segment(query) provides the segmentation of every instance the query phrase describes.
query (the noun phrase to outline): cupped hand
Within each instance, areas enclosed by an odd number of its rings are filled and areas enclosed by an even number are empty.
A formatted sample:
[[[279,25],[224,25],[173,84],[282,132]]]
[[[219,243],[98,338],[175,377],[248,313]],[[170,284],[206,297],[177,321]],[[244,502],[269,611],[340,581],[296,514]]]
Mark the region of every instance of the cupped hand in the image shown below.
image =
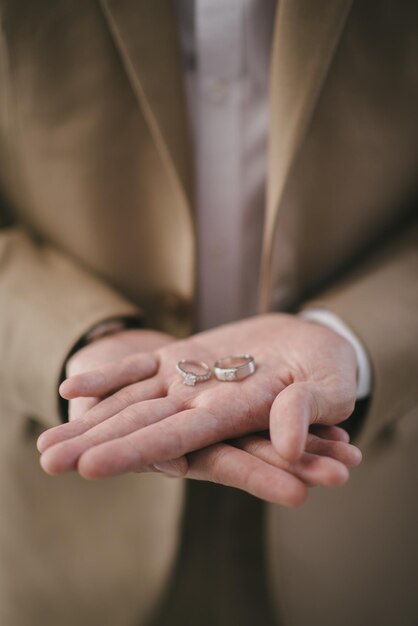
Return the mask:
[[[131,329],[117,332],[94,341],[76,352],[66,363],[66,376],[69,377],[92,370],[114,361],[143,352],[151,352],[173,341],[172,337],[164,333],[142,329]],[[95,395],[90,397],[80,397],[69,399],[68,417],[70,421],[83,415],[101,400]],[[154,372],[150,371],[150,375]]]
[[[274,490],[279,469],[294,486],[288,491],[296,494],[296,501],[305,498],[304,484],[340,484],[348,478],[348,468],[360,463],[361,454],[354,446],[350,446],[334,425],[348,417],[354,407],[356,384],[356,359],[350,344],[330,330],[289,315],[271,314],[232,324],[166,345],[151,353],[134,355],[87,373],[74,376],[62,385],[62,395],[69,399],[79,397],[106,397],[75,422],[55,428],[43,435],[39,443],[44,469],[53,474],[77,469],[85,477],[96,478],[158,466],[166,471],[238,486],[261,497],[291,504],[291,500]],[[257,366],[255,374],[239,382],[221,382],[213,378],[194,387],[185,386],[174,365],[182,358],[205,361],[211,365],[218,357],[245,352],[254,355]],[[252,438],[230,445],[221,441],[269,429],[272,442]],[[165,463],[191,452],[188,467],[176,467],[176,463]],[[310,424],[323,424],[327,426],[319,438],[309,433]],[[257,475],[264,483],[263,489],[257,482]],[[274,492],[266,493],[266,485],[270,485]]]

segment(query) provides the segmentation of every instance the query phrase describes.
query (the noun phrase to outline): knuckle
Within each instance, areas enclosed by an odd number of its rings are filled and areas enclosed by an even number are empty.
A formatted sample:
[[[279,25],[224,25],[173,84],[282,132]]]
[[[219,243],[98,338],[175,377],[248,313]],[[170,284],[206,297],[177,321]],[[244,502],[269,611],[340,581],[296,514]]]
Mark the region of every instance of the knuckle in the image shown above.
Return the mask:
[[[242,449],[251,454],[255,456],[258,456],[263,454],[269,446],[268,442],[262,438],[258,439],[253,438],[249,438],[243,441]]]
[[[156,425],[156,432],[158,432],[158,436],[156,440],[156,444],[154,449],[154,453],[164,459],[175,459],[185,453],[187,449],[187,441],[184,440],[184,435],[175,425],[170,422],[164,420]]]
[[[160,465],[164,471],[173,476],[180,477],[185,477],[188,472],[188,461],[183,457],[178,459],[161,464]]]
[[[136,396],[134,388],[132,386],[128,386],[120,390],[115,394],[114,393],[114,397],[116,401],[122,401],[122,403],[126,405],[126,406],[132,404],[136,401]]]
[[[209,461],[210,461],[211,473],[211,481],[218,484],[223,482],[224,468],[224,461],[227,454],[227,448],[221,445],[217,445],[212,448]]]
[[[131,406],[126,407],[119,415],[121,419],[128,424],[132,426],[136,426],[137,419],[138,417],[138,413],[136,405],[129,405]]]

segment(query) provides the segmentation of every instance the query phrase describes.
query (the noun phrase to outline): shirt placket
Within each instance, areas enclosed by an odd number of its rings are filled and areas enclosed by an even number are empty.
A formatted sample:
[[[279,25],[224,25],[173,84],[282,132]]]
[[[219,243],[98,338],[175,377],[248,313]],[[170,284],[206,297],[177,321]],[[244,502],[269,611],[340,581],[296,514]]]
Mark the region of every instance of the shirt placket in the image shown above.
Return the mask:
[[[197,64],[196,87],[197,104],[196,111],[196,153],[199,254],[198,284],[199,288],[199,319],[201,328],[207,328],[239,318],[240,304],[241,244],[237,231],[240,227],[241,189],[241,121],[243,92],[243,3],[236,0],[227,3],[223,0],[196,0],[195,11],[196,54]]]

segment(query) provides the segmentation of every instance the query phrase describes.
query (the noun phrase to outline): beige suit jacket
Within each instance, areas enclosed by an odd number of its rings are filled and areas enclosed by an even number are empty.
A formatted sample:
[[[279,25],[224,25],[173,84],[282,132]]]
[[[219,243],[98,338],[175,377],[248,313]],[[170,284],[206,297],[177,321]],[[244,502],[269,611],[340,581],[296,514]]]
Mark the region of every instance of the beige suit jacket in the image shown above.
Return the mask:
[[[412,625],[418,623],[418,543],[417,539],[418,271],[416,208],[418,156],[418,7],[410,1],[281,0],[276,20],[271,77],[271,118],[267,204],[260,289],[260,311],[274,310],[280,300],[289,310],[315,303],[335,311],[357,333],[368,350],[373,370],[373,394],[358,440],[366,459],[347,487],[337,491],[315,490],[302,510],[290,511],[261,504],[231,491],[203,486],[191,490],[180,563],[182,591],[171,580],[184,497],[184,484],[155,476],[128,476],[95,485],[72,476],[52,479],[40,471],[34,442],[39,431],[58,422],[57,383],[67,354],[80,336],[102,319],[141,312],[147,324],[181,336],[192,331],[196,264],[192,173],[173,3],[162,0],[37,0],[0,0],[0,415],[2,430],[0,464],[0,623],[5,626],[140,625],[168,598],[160,624],[246,624],[278,622],[285,626]],[[198,550],[183,549],[191,535]],[[257,580],[266,585],[252,593]],[[271,600],[274,616],[265,608]]]

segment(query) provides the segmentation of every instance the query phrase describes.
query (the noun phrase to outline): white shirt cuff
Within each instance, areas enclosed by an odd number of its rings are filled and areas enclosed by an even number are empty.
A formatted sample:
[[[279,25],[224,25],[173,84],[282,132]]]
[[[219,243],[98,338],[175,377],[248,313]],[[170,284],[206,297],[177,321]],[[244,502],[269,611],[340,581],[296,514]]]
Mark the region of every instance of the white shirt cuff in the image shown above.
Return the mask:
[[[357,360],[357,392],[356,396],[357,400],[363,399],[369,396],[371,392],[372,378],[371,367],[368,355],[363,345],[358,338],[348,326],[335,314],[325,309],[315,308],[307,309],[298,314],[305,320],[318,323],[329,328],[350,342],[355,352]]]

